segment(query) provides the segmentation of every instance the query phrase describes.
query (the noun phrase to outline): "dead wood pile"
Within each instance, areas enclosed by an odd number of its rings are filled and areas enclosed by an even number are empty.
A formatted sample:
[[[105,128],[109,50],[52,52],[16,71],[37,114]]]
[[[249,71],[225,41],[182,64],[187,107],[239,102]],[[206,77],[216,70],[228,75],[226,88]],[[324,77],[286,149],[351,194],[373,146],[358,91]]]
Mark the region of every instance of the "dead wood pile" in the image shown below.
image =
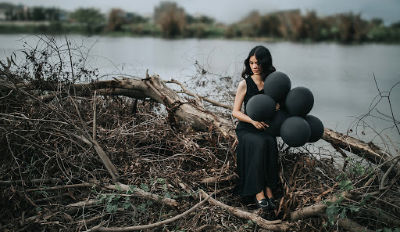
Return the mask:
[[[5,231],[122,231],[145,230],[176,231],[261,231],[265,230],[282,231],[346,231],[372,230],[400,227],[399,155],[388,154],[363,142],[327,129],[323,139],[330,143],[341,153],[348,149],[368,162],[349,162],[343,170],[336,170],[333,159],[320,159],[318,153],[290,149],[280,142],[280,188],[275,194],[279,200],[279,208],[274,212],[262,212],[233,194],[236,179],[234,151],[235,147],[234,124],[229,116],[208,110],[204,103],[230,108],[222,104],[192,93],[177,81],[167,83],[156,76],[137,78],[117,78],[107,81],[87,81],[97,73],[85,69],[80,62],[75,63],[70,48],[63,50],[48,46],[42,50],[25,50],[26,62],[19,64],[12,57],[1,63],[0,72],[0,146],[1,155],[0,206],[0,230]],[[183,88],[183,94],[179,94],[167,86],[179,83]],[[51,56],[60,58],[55,63],[50,60]],[[339,155],[332,151],[332,156]]]

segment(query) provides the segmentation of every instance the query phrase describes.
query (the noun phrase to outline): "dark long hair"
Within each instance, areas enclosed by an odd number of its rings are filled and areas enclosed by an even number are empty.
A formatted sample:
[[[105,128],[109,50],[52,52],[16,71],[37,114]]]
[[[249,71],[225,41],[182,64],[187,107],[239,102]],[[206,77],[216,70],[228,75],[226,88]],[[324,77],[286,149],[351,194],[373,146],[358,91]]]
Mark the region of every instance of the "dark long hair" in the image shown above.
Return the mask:
[[[245,78],[249,77],[254,74],[253,73],[250,68],[249,61],[250,57],[254,55],[256,58],[258,62],[261,67],[261,75],[264,80],[270,73],[271,73],[277,70],[275,68],[272,64],[272,57],[269,50],[265,47],[260,45],[253,48],[250,52],[248,56],[245,60],[244,62],[245,68],[242,73],[242,77]]]

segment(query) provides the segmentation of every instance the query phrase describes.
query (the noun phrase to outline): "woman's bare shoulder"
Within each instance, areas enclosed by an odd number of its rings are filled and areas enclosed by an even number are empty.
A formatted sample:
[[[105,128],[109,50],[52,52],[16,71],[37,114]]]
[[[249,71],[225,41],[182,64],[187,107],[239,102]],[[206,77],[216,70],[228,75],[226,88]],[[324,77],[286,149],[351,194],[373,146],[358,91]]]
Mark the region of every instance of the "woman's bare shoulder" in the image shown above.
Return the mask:
[[[246,82],[247,81],[244,80],[240,81],[238,85],[238,89],[241,89],[246,88]]]

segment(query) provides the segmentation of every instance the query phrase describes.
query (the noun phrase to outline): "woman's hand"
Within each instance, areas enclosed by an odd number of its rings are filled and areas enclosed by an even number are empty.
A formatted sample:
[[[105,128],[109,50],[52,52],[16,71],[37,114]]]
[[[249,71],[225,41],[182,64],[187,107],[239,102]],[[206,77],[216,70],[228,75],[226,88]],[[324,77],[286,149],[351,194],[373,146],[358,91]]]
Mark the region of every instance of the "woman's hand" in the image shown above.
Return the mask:
[[[280,110],[280,104],[278,103],[277,102],[275,110],[277,111]]]
[[[252,122],[251,122],[253,126],[260,130],[264,130],[268,128],[269,126],[267,123],[263,122],[256,121],[252,120]]]

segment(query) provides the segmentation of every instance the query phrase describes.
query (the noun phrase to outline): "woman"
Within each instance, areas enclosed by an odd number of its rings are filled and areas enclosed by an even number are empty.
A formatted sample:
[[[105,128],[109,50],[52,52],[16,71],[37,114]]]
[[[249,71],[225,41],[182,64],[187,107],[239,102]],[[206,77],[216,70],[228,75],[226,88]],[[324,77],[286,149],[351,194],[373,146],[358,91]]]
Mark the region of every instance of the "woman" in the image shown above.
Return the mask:
[[[265,130],[269,125],[265,122],[255,121],[250,118],[245,112],[241,112],[241,107],[244,102],[244,109],[246,109],[247,102],[252,96],[263,93],[264,80],[268,75],[276,70],[272,64],[272,58],[268,49],[263,46],[256,46],[250,52],[247,58],[244,62],[245,68],[242,74],[243,80],[239,83],[235,97],[232,115],[239,120],[236,130],[238,141],[238,145],[236,150],[237,156],[237,168],[239,176],[239,180],[237,190],[242,197],[255,196],[255,201],[257,206],[263,208],[272,209],[276,208],[273,198],[272,190],[277,186],[278,178],[278,167],[277,160],[278,154],[276,138],[268,134]],[[275,108],[279,110],[279,103]]]

